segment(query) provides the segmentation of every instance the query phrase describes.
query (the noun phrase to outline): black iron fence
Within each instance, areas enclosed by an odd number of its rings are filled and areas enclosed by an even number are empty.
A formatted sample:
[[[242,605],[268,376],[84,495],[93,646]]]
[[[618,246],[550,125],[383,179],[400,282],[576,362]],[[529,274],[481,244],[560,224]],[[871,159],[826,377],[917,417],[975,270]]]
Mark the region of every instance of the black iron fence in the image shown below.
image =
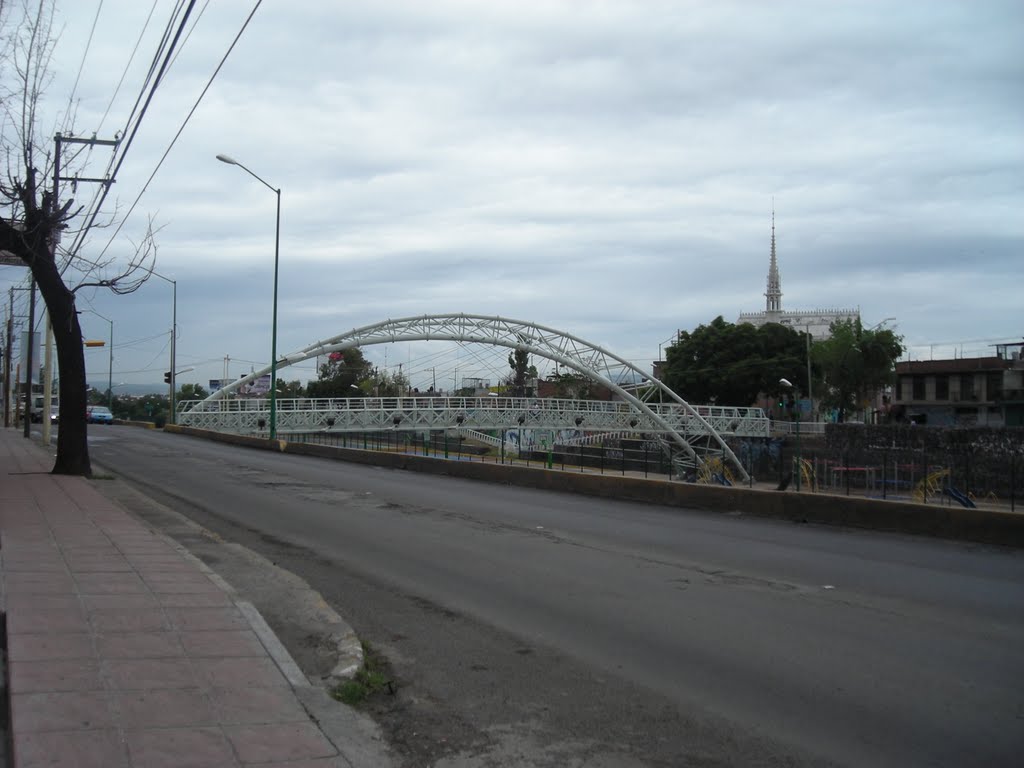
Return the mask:
[[[882,499],[897,499],[965,506],[988,505],[1005,506],[1015,511],[1024,493],[1024,430],[1017,428],[936,429],[895,425],[868,426],[830,424],[823,438],[804,441],[802,447],[791,436],[778,446],[775,456],[775,468],[794,485],[813,491],[865,495]]]
[[[493,446],[469,440],[454,432],[415,433],[395,430],[363,433],[321,432],[289,436],[292,440],[366,450],[398,452],[456,460],[514,464],[563,470],[666,478],[680,481],[727,485],[746,485],[785,491],[857,495],[881,499],[966,506],[995,505],[1016,511],[1024,494],[1024,452],[1002,443],[986,443],[984,450],[956,450],[935,440],[917,445],[874,444],[866,440],[816,440],[797,445],[793,437],[737,440],[731,443],[732,450],[749,475],[744,481],[730,465],[714,459],[697,470],[675,460],[680,456],[660,440],[608,438],[581,445],[561,445],[515,454],[496,439]]]

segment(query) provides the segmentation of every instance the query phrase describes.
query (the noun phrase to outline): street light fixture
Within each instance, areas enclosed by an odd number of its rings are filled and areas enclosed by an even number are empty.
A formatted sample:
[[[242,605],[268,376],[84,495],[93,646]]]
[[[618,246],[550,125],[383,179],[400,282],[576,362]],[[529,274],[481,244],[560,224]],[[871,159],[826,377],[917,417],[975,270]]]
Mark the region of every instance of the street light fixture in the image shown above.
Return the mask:
[[[169,402],[169,413],[170,423],[175,424],[176,420],[175,398],[176,394],[176,341],[177,337],[176,318],[176,281],[150,269],[149,274],[157,277],[172,285],[172,322],[170,352]]]
[[[796,477],[796,490],[800,493],[802,466],[801,444],[800,431],[800,412],[798,408],[795,415],[796,460],[797,458]],[[779,385],[792,390],[794,389],[793,385],[787,378],[780,378]]]
[[[102,315],[94,310],[88,309],[80,311],[92,314],[109,323],[109,339],[108,362],[108,408],[112,409],[112,365],[113,343],[113,320]],[[89,346],[88,341],[85,346]]]
[[[812,339],[810,331],[810,324],[805,325],[806,353],[807,381],[807,392],[809,404],[809,422],[813,422],[815,418],[812,377],[811,360],[811,343]]]
[[[270,438],[275,440],[277,431],[276,406],[277,357],[276,353],[277,339],[278,281],[280,229],[281,189],[272,186],[251,170],[236,160],[224,154],[219,154],[215,157],[220,161],[230,165],[238,166],[276,194],[276,220],[273,291],[272,326],[271,379],[270,394]]]

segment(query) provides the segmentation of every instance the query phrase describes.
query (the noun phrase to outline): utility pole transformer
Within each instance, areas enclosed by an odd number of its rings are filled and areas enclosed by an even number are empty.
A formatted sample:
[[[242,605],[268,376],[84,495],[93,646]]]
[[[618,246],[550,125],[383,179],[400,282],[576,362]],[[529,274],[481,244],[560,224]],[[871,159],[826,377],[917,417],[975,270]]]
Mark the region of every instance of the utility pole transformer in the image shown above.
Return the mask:
[[[57,133],[54,138],[55,142],[52,206],[52,210],[55,214],[59,209],[59,189],[61,181],[69,181],[76,185],[80,182],[100,183],[109,186],[113,182],[108,177],[96,178],[61,175],[61,156],[62,144],[72,144],[94,146],[110,146],[115,147],[120,144],[120,139],[108,140],[98,139],[94,136],[90,138],[78,138]],[[56,251],[60,236],[60,228],[56,227],[51,238],[51,255],[56,262]],[[44,434],[47,430],[49,418],[50,392],[44,393],[44,404],[43,419],[47,422],[44,426]],[[35,283],[33,279],[33,290],[30,304],[29,335],[31,340],[34,321],[34,289]],[[26,376],[31,392],[31,347],[28,354],[29,370]],[[47,348],[49,352],[49,339],[52,332],[48,323]],[[52,373],[49,369],[50,363],[48,359],[47,364],[48,369],[46,378],[49,379]],[[26,418],[25,437],[29,436],[28,420]],[[80,383],[84,387],[88,385],[84,381]]]

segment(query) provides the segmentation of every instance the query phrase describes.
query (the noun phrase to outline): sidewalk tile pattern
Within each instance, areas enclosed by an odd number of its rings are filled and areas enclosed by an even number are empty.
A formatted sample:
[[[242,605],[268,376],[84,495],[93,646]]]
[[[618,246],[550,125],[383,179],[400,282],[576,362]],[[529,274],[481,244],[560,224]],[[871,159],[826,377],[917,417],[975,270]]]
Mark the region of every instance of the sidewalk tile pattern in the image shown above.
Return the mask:
[[[50,475],[47,453],[10,430],[0,430],[0,598],[6,618],[14,768],[82,766],[103,768],[229,768],[236,766],[336,766],[346,764],[334,745],[310,719],[284,675],[232,599],[194,560],[106,499],[85,479]]]

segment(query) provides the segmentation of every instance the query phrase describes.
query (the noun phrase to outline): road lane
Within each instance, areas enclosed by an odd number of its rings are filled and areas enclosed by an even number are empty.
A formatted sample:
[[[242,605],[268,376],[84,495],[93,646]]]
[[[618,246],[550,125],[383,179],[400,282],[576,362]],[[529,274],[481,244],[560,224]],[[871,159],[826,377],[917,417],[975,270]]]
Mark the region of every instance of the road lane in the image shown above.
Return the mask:
[[[553,649],[606,674],[628,679],[663,696],[688,716],[713,718],[804,757],[813,756],[848,765],[1014,765],[1024,745],[1024,662],[1024,558],[1015,553],[973,545],[735,518],[471,482],[228,447],[183,437],[119,429],[92,444],[96,461],[191,506],[335,561],[445,608]]]

